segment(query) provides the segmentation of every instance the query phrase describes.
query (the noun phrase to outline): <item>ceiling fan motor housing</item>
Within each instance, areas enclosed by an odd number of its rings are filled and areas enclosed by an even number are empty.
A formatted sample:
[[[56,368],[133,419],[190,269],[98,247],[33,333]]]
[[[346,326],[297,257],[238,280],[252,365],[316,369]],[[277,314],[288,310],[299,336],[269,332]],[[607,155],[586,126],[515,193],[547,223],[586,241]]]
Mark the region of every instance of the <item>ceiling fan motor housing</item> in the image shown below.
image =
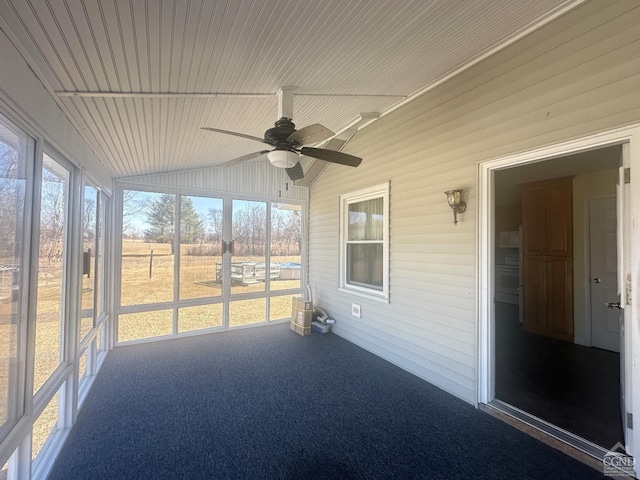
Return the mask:
[[[296,131],[293,122],[287,118],[283,117],[275,122],[275,126],[267,130],[264,135],[265,141],[276,148],[267,154],[270,162],[275,166],[281,168],[290,168],[295,166],[298,162],[298,155],[294,150],[295,144],[288,140],[289,136]]]
[[[275,122],[275,126],[267,130],[264,135],[264,138],[266,142],[274,146],[279,147],[282,149],[290,149],[294,147],[294,145],[287,141],[287,138],[296,131],[294,123],[288,118],[283,117]]]

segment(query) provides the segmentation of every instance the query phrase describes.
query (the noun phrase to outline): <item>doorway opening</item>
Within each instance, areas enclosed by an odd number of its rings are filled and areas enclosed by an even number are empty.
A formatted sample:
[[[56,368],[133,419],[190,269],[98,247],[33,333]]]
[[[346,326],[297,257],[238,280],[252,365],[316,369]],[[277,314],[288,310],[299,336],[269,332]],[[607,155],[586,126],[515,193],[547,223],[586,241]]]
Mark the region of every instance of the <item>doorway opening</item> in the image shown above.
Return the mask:
[[[624,441],[620,404],[620,346],[618,312],[605,306],[605,301],[613,305],[617,301],[616,242],[616,186],[622,146],[617,145],[501,170],[495,173],[495,388],[495,399],[523,411],[606,449]]]

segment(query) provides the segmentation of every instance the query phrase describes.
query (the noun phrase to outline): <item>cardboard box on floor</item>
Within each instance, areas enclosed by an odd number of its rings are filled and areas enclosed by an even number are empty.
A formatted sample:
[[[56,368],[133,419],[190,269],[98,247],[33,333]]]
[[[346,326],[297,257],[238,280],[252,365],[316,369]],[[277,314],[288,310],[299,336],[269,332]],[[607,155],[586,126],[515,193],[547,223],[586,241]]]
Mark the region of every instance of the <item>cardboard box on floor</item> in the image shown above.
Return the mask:
[[[313,309],[311,301],[306,301],[298,297],[293,297],[292,303],[291,330],[301,335],[305,336],[311,334],[312,310]]]

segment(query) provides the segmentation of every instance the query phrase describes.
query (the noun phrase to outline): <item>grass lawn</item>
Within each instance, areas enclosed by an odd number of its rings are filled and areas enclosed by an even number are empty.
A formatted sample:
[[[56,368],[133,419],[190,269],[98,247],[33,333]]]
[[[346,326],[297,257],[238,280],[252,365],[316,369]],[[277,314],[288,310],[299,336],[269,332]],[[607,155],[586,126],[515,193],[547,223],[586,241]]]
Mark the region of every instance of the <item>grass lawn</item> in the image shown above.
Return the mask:
[[[142,305],[173,300],[174,257],[168,244],[153,244],[136,241],[123,241],[121,305]],[[34,393],[40,388],[60,364],[60,352],[62,332],[61,323],[62,265],[41,260],[38,278],[35,362],[34,367]],[[180,255],[179,299],[212,298],[212,303],[206,305],[178,308],[178,333],[193,331],[222,326],[223,304],[214,300],[221,297],[221,284],[216,279],[216,264],[222,262],[222,256]],[[0,424],[6,420],[10,368],[15,367],[17,351],[17,325],[11,322],[13,307],[9,294],[0,295]],[[159,311],[119,315],[118,342],[173,334],[173,308]],[[267,321],[267,299],[232,300],[229,305],[229,326],[237,326]],[[33,425],[33,458],[37,454],[56,424],[58,416],[58,394],[56,394]],[[269,321],[290,318],[292,297],[297,296],[290,294],[269,298]],[[89,312],[94,302],[94,271],[90,276],[83,275],[81,290],[82,309]],[[271,295],[280,290],[301,289],[299,279],[271,280]],[[265,292],[265,282],[231,286],[231,295],[252,292]],[[94,318],[82,318],[79,325],[81,340],[91,331]],[[272,263],[300,262],[300,256],[271,256]],[[264,262],[264,257],[234,257],[233,262]],[[82,355],[80,362],[80,374],[86,369],[86,355]],[[3,293],[10,292],[10,283],[2,282]],[[6,472],[0,465],[0,480]],[[153,249],[153,260],[149,259]]]
[[[174,280],[175,257],[171,252],[170,245],[124,240],[123,244],[121,306],[140,305],[173,301]],[[216,277],[216,265],[223,263],[220,255],[180,255],[180,266],[179,299],[213,298],[211,304],[194,307],[178,308],[178,333],[222,326],[222,304],[216,302],[222,297],[222,285]],[[125,341],[173,334],[173,309],[150,312],[119,315],[118,332],[118,341]],[[229,327],[266,322],[266,298],[246,300],[232,300],[229,305]],[[270,298],[269,321],[290,317],[292,295]],[[231,284],[231,295],[266,291],[264,281],[247,285]],[[272,294],[280,290],[297,289],[301,287],[299,279],[275,280],[271,281],[270,287]],[[271,263],[300,262],[300,256],[271,256]],[[232,261],[264,263],[264,256],[235,256]],[[184,246],[180,252],[188,251],[188,246]]]

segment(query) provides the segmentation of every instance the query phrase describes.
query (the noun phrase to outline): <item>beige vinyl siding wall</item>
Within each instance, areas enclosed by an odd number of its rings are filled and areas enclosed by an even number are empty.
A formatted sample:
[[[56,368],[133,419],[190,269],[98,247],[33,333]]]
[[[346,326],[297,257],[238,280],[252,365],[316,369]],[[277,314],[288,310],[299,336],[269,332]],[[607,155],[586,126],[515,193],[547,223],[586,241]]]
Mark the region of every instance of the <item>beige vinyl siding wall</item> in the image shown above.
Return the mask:
[[[240,165],[231,167],[211,168],[121,178],[117,181],[140,185],[183,188],[187,190],[197,190],[213,194],[217,192],[228,192],[265,198],[281,198],[285,200],[293,200],[304,201],[308,200],[309,191],[307,187],[296,187],[288,177],[284,169],[276,168],[267,162],[254,164]]]
[[[608,2],[599,0],[588,2],[430,91],[359,132],[344,151],[365,158],[358,170],[331,165],[310,188],[310,280],[315,302],[337,319],[334,332],[470,402],[476,402],[477,348],[476,292],[477,236],[477,163],[600,131],[640,122],[640,3],[634,0]],[[390,185],[390,304],[380,303],[338,291],[339,195],[389,181]],[[456,227],[443,192],[453,188],[464,188],[468,207]],[[351,317],[351,302],[361,304],[362,318]]]

